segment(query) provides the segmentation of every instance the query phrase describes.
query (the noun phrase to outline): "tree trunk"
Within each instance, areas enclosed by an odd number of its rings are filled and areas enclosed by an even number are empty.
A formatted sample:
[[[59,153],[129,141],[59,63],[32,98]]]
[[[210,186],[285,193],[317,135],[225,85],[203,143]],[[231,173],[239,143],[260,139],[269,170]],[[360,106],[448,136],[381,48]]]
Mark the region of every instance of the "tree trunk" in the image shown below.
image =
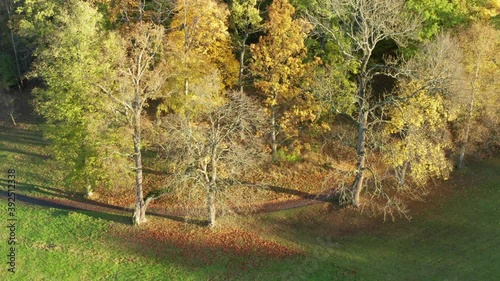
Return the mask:
[[[363,188],[366,157],[365,148],[365,128],[367,117],[367,113],[362,113],[363,115],[362,119],[359,124],[359,133],[357,145],[357,154],[356,175],[355,180],[353,186],[353,204],[356,208],[360,206],[360,195]]]
[[[463,139],[460,151],[459,158],[457,165],[457,169],[462,169],[464,165],[464,161],[466,150],[466,146],[467,146],[470,133],[470,129],[474,110],[475,97],[476,89],[476,82],[479,76],[479,65],[477,64],[476,63],[474,80],[471,82],[472,86],[471,91],[471,98],[470,102],[465,134]]]
[[[11,111],[9,114],[10,118],[11,116],[11,121],[12,121],[14,126],[17,126],[17,124],[14,117],[14,112]]]
[[[271,106],[271,142],[272,154],[273,158],[277,156],[277,130],[276,126],[275,107],[273,106]]]
[[[212,141],[210,159],[211,173],[208,185],[208,196],[207,200],[208,212],[208,216],[209,227],[214,227],[216,223],[216,214],[215,193],[217,190],[217,179],[218,175],[217,166],[217,142],[214,138]],[[218,126],[219,124],[217,122],[214,125]]]
[[[241,48],[239,62],[239,75],[238,84],[240,88],[240,92],[243,92],[243,81],[244,63],[244,59],[246,51],[246,41],[248,37],[248,35],[245,35],[241,43]]]
[[[9,25],[10,36],[11,42],[13,49],[16,67],[17,72],[18,76],[18,85],[20,93],[22,92],[22,85],[23,85],[19,60],[16,43],[15,42],[14,33],[11,27]],[[6,5],[6,10],[8,15],[9,21],[11,18],[12,3],[10,0]]]
[[[358,100],[359,106],[359,118],[358,129],[357,152],[356,177],[353,184],[352,193],[352,202],[355,207],[360,207],[360,195],[363,188],[364,178],[364,174],[366,158],[366,153],[365,149],[366,143],[366,128],[368,120],[368,113],[365,109],[366,105],[366,99],[365,95],[366,87],[366,78],[363,76],[361,76],[359,86]]]
[[[463,142],[462,143],[460,151],[459,158],[457,165],[458,170],[459,169],[462,169],[464,165],[464,161],[466,150],[466,148],[469,136],[470,130],[470,124],[471,118],[469,117],[466,127],[466,130]],[[470,115],[471,117],[471,114]]]
[[[144,0],[140,0],[138,1],[138,5],[139,19],[138,19],[142,24],[144,10],[145,2]]]
[[[143,195],[143,176],[141,146],[141,133],[140,114],[140,110],[134,115],[134,133],[133,137],[134,149],[135,162],[136,180],[136,199],[135,208],[133,216],[133,221],[134,225],[139,225],[146,222],[146,206]]]
[[[22,95],[23,82],[22,78],[20,65],[19,58],[17,50],[16,41],[15,43],[14,33],[13,29],[9,26],[10,36],[12,46],[14,55],[18,79],[18,86],[19,94]],[[18,126],[17,125],[14,114],[15,108],[15,100],[12,100],[12,103],[10,104],[9,115],[12,121],[14,126]],[[6,9],[9,21],[11,19],[12,3],[12,1],[8,1],[6,4]]]
[[[207,197],[208,217],[208,226],[210,227],[214,227],[216,224],[216,217],[215,198],[215,192],[213,188],[211,187],[208,188]]]

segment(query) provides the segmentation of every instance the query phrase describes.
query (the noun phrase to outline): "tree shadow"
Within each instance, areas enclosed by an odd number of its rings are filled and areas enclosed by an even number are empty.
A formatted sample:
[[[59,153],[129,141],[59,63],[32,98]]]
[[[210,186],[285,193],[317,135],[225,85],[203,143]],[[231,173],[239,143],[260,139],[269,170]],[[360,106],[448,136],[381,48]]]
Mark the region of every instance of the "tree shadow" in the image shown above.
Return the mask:
[[[143,169],[143,173],[153,175],[164,176],[169,175],[169,173],[162,171],[155,170],[145,167]]]
[[[44,195],[68,200],[70,202],[56,202],[50,199],[46,199],[27,195],[20,194],[16,192],[16,200],[35,205],[58,209],[78,211],[89,211],[89,213],[85,213],[90,216],[120,223],[132,224],[131,216],[115,214],[110,212],[104,212],[92,209],[91,207],[99,207],[114,211],[133,213],[133,209],[104,203],[89,199],[83,197],[83,194],[75,194],[60,189],[47,187],[24,183],[16,182],[16,191],[21,190],[31,192],[37,192]],[[153,210],[154,211],[147,211],[147,215],[166,218],[174,221],[186,223],[193,225],[202,226],[208,225],[208,221],[189,218],[185,216],[174,214],[161,213]],[[82,203],[89,206],[89,208],[83,208],[79,207],[74,203]],[[0,191],[0,196],[7,197],[7,191]],[[1,184],[7,186],[7,180],[1,179],[0,179]]]
[[[19,145],[26,148],[31,147],[43,147],[47,144],[43,139],[41,132],[32,130],[24,129],[16,127],[11,127],[0,124],[0,141],[4,143],[10,143],[15,145]],[[41,160],[46,160],[50,158],[50,156],[19,149],[16,147],[7,147],[7,145],[2,146],[2,151],[29,156]]]
[[[112,213],[100,212],[76,206],[71,205],[71,203],[60,202],[56,202],[52,200],[33,197],[16,193],[15,198],[16,202],[21,202],[33,205],[50,208],[69,211],[73,211],[87,215],[96,218],[123,224],[131,224],[131,220],[127,217],[123,215]],[[0,191],[0,196],[4,197],[8,197],[8,192],[4,191]]]
[[[20,144],[39,146],[43,146],[47,144],[43,139],[42,133],[39,131],[25,129],[17,127],[7,126],[0,123],[0,139],[9,142]]]
[[[160,217],[183,223],[185,223],[197,226],[208,226],[209,223],[208,220],[197,219],[187,218],[189,217],[175,215],[162,213],[154,212],[147,211],[146,214],[152,216]]]
[[[297,196],[303,199],[313,200],[326,202],[330,202],[339,197],[335,189],[331,188],[315,194],[284,187],[271,185],[260,185],[252,183],[246,182],[241,183],[247,187],[251,187],[253,188],[270,190],[276,193],[282,193]]]
[[[50,156],[25,151],[13,148],[4,148],[6,147],[2,148],[2,151],[4,151],[16,154],[22,154],[30,157],[37,158],[40,160],[46,160],[50,158]]]
[[[48,187],[34,184],[18,182],[16,180],[16,190],[19,191],[19,190],[30,193],[36,193],[43,194],[48,196],[67,199],[77,201],[75,197],[77,194],[68,192],[61,189],[53,188]],[[0,179],[0,183],[1,183],[6,186],[7,184],[7,180],[5,179]]]

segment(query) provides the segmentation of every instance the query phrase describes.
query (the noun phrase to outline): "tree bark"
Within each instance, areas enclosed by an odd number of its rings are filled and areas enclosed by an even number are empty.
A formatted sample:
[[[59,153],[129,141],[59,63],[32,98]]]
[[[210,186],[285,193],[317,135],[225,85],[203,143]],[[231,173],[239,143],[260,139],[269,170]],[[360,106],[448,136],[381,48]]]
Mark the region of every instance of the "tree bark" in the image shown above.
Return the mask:
[[[358,127],[359,128],[357,146],[357,155],[356,174],[353,186],[353,202],[352,202],[355,207],[360,207],[360,195],[363,188],[366,157],[365,144],[366,141],[365,134],[367,118],[367,112],[362,112],[365,110],[361,109],[360,112],[361,116],[360,121]]]
[[[271,106],[271,142],[272,154],[273,158],[277,156],[277,133],[276,124],[275,107],[273,106]]]
[[[208,188],[207,196],[208,216],[208,226],[210,227],[214,227],[216,224],[216,216],[215,197],[214,190],[211,186],[209,187]]]
[[[246,41],[248,37],[248,34],[246,34],[243,38],[241,42],[241,48],[239,62],[239,73],[238,84],[240,88],[240,92],[243,92],[243,81],[244,63],[244,59],[246,51]]]
[[[363,188],[364,178],[364,174],[366,158],[366,128],[368,120],[368,112],[365,107],[367,103],[366,100],[366,87],[367,79],[365,75],[368,59],[365,59],[362,67],[362,71],[360,75],[359,82],[358,102],[359,110],[358,135],[357,145],[356,147],[357,155],[356,174],[352,190],[352,204],[356,207],[360,207],[360,195]]]
[[[476,82],[479,76],[479,66],[480,65],[476,64],[475,71],[474,80],[470,83],[472,84],[471,93],[471,98],[469,106],[468,118],[467,119],[465,135],[464,136],[461,147],[458,161],[457,166],[458,169],[462,169],[464,165],[464,161],[466,150],[466,146],[467,146],[470,133],[470,129],[474,110],[475,99],[476,87]]]
[[[135,162],[136,178],[136,199],[135,208],[133,216],[133,221],[134,225],[139,225],[146,222],[146,206],[143,195],[143,170],[142,165],[141,142],[141,138],[140,109],[134,116],[134,133],[133,137]]]

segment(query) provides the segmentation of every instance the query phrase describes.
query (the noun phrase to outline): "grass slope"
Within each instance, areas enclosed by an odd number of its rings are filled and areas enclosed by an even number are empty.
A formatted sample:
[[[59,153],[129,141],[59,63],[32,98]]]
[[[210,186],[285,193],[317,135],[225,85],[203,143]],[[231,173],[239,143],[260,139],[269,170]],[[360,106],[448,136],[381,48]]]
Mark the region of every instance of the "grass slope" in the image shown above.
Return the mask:
[[[446,198],[429,198],[430,203],[420,203],[412,221],[401,221],[380,223],[379,219],[371,219],[363,218],[346,210],[331,212],[319,206],[283,212],[261,216],[255,223],[260,225],[270,233],[276,233],[290,241],[304,245],[310,255],[309,260],[299,260],[294,265],[284,264],[275,266],[276,272],[285,267],[290,270],[283,279],[273,277],[273,273],[254,272],[248,279],[285,280],[343,280],[347,279],[362,280],[499,280],[500,276],[500,188],[500,161],[497,159],[475,164],[470,170],[458,175],[455,181],[442,188],[451,189],[444,193],[434,192]],[[330,277],[334,267],[342,268],[341,274],[338,278]]]
[[[416,204],[413,220],[381,223],[379,218],[369,219],[352,210],[346,209],[339,210],[328,203],[286,211],[220,221],[229,228],[211,231],[199,226],[176,221],[171,218],[151,217],[151,222],[139,230],[128,225],[129,218],[119,214],[105,214],[86,211],[69,211],[46,208],[17,203],[17,243],[16,274],[7,273],[8,229],[1,227],[0,259],[0,280],[268,280],[497,280],[500,276],[500,227],[499,223],[500,181],[500,160],[493,160],[472,165],[469,170],[457,175],[457,180],[442,187],[449,191],[437,192],[429,202]],[[3,174],[0,178],[4,187],[8,168],[16,168],[19,182],[19,191],[25,194],[58,196],[50,193],[50,187],[57,187],[57,176],[45,164],[45,149],[35,125],[16,129],[0,126],[0,168]],[[7,226],[6,199],[0,201],[1,218]]]

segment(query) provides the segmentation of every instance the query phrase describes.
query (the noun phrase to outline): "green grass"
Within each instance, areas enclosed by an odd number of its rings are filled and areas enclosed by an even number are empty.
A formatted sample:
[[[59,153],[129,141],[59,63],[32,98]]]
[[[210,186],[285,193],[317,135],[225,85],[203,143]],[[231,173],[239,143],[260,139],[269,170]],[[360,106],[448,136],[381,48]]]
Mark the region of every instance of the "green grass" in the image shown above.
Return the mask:
[[[416,215],[412,221],[387,222],[380,225],[362,225],[350,227],[355,233],[344,233],[335,230],[338,226],[328,226],[321,207],[309,207],[310,210],[300,209],[261,216],[259,223],[271,225],[281,224],[278,231],[280,236],[296,243],[304,245],[311,255],[310,262],[301,259],[292,265],[282,265],[290,270],[290,278],[282,279],[274,278],[272,273],[254,272],[251,279],[257,277],[272,280],[343,280],[347,279],[364,280],[499,280],[500,276],[500,172],[500,160],[493,160],[477,164],[460,177],[474,177],[473,185],[458,184],[453,193],[439,204],[435,204]],[[354,215],[351,223],[355,224],[361,219]],[[314,208],[318,216],[306,214]],[[276,270],[280,270],[280,265],[275,265]],[[339,278],[327,278],[332,275]]]
[[[118,244],[107,235],[111,222],[94,217],[92,212],[78,212],[50,209],[22,204],[17,204],[17,220],[16,270],[14,274],[7,272],[7,265],[3,265],[0,274],[0,280],[134,280],[133,276],[141,276],[141,280],[191,280],[196,280],[199,273],[192,273],[180,265],[164,260],[160,261],[151,256],[144,256],[131,252],[128,248]],[[0,250],[3,254],[8,252],[7,243],[2,243]],[[2,238],[7,236],[6,230],[1,230]]]
[[[208,250],[208,254],[225,254],[205,263],[195,256],[192,261],[179,256],[179,249],[169,240],[143,245],[135,235],[141,230],[124,231],[129,239],[120,239],[116,234],[117,230],[128,228],[126,215],[97,213],[86,211],[68,211],[39,207],[17,202],[17,217],[16,274],[7,273],[8,229],[1,227],[0,256],[0,280],[259,280],[498,280],[500,276],[500,189],[500,159],[475,164],[458,176],[464,179],[445,199],[441,198],[416,213],[412,221],[401,220],[394,222],[378,223],[380,219],[368,219],[350,210],[332,211],[325,204],[269,214],[262,214],[240,219],[242,228],[259,233],[263,238],[304,250],[303,256],[280,259],[267,258],[264,262],[238,270],[231,269],[230,264],[244,264],[241,257],[218,250]],[[45,147],[35,126],[13,130],[0,126],[0,162],[2,185],[9,168],[15,168],[21,183],[19,193],[41,196],[58,196],[57,192],[52,193],[51,188],[59,189],[56,176],[46,164],[47,156]],[[0,207],[3,224],[7,226],[6,200],[2,199]],[[168,218],[152,218],[154,222],[168,224]]]
[[[0,169],[4,173],[0,178],[3,184],[8,169],[15,169],[16,173],[17,189],[25,194],[29,194],[37,196],[49,196],[58,195],[57,191],[62,185],[59,181],[62,175],[59,169],[55,168],[52,161],[50,161],[49,153],[46,142],[42,139],[42,134],[39,130],[39,125],[31,124],[22,124],[18,127],[13,127],[4,123],[0,122]]]

